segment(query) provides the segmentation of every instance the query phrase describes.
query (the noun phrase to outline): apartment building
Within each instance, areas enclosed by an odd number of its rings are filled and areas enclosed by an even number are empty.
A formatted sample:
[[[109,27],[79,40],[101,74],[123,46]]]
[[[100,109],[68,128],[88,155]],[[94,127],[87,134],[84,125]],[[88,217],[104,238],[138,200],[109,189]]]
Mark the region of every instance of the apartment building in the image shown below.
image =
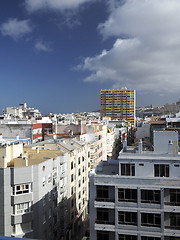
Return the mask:
[[[111,119],[126,120],[132,125],[135,126],[135,90],[133,89],[122,88],[120,89],[109,89],[101,90],[100,93],[100,109],[101,117],[111,117]]]
[[[83,122],[81,121],[77,124],[68,124],[70,125],[57,124],[56,129],[56,134],[57,138],[65,137],[68,138],[75,138],[79,140],[85,144],[89,144],[90,146],[90,160],[91,168],[95,167],[99,162],[103,160],[107,160],[107,146],[106,148],[107,140],[107,125],[104,124],[98,121],[85,121]]]
[[[89,192],[89,179],[88,174],[90,170],[90,145],[86,144],[75,139],[65,139],[58,141],[58,147],[64,152],[68,154],[68,191],[67,196],[69,200],[69,205],[68,207],[69,211],[69,215],[68,215],[72,231],[72,240],[74,235],[81,225],[81,222],[85,220],[87,216],[88,212]]]
[[[8,118],[17,118],[21,119],[25,118],[27,119],[33,117],[37,119],[41,119],[42,117],[42,116],[39,110],[37,109],[32,108],[27,106],[27,103],[22,103],[24,104],[19,104],[19,107],[8,107],[5,109],[3,111],[4,116]]]
[[[67,169],[68,155],[59,150],[50,151],[43,149],[43,145],[41,148],[33,149],[29,146],[23,150],[22,144],[14,144],[1,147],[0,148],[0,212],[0,235],[24,238],[49,239],[66,239],[64,232],[61,231],[61,221],[60,221],[62,214],[64,222],[66,222],[66,216],[64,211],[59,207],[67,201]],[[68,228],[66,232],[68,236]]]
[[[121,152],[117,160],[112,160],[101,162],[94,171],[90,175],[90,239],[95,240],[176,240],[180,239],[180,158],[174,147],[174,143],[170,140],[167,147],[168,153],[142,152],[142,142],[139,143],[139,149],[136,153],[134,149],[126,148],[126,152]]]
[[[67,176],[67,183],[63,182],[59,185],[59,189],[60,193],[64,193],[62,202],[62,197],[58,202],[59,213],[58,217],[59,225],[57,231],[63,239],[73,239],[78,230],[82,223],[86,219],[88,212],[89,188],[89,181],[88,174],[90,170],[90,147],[89,145],[72,138],[66,139],[53,140],[49,140],[31,145],[27,146],[25,149],[31,156],[31,151],[34,151],[38,148],[41,154],[44,153],[58,152],[58,151],[67,156],[67,168],[62,170],[62,176]]]

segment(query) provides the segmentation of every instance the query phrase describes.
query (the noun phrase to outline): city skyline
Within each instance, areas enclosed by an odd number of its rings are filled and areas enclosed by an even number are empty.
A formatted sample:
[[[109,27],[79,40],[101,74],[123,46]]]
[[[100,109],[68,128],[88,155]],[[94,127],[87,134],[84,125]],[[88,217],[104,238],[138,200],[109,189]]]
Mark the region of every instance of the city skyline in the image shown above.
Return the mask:
[[[178,30],[180,19],[179,15],[180,5],[179,0],[152,0],[144,1],[130,0],[124,1],[110,0],[75,0],[71,1],[27,0],[14,1],[4,0],[1,2],[0,27],[0,50],[1,54],[0,61],[0,75],[2,86],[0,106],[1,110],[8,106],[18,107],[19,103],[27,102],[29,106],[35,107],[45,114],[49,112],[60,113],[92,111],[100,108],[100,99],[99,94],[101,89],[108,89],[125,87],[136,89],[137,95],[136,106],[144,106],[152,104],[159,107],[167,102],[176,102],[179,98],[178,93],[179,89],[178,78],[180,74],[179,65],[179,54],[180,48],[179,43],[180,35]]]

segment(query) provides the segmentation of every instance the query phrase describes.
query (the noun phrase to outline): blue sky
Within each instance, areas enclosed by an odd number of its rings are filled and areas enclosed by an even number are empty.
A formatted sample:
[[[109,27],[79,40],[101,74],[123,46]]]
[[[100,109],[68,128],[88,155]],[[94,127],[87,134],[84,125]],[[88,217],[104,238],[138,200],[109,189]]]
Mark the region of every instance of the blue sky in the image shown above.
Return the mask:
[[[144,106],[150,104],[157,106],[170,102],[179,100],[180,72],[180,34],[179,30],[180,20],[180,0],[128,0],[124,1],[116,0],[1,0],[0,5],[0,73],[1,87],[0,110],[8,106],[17,106],[21,103],[27,102],[29,106],[37,108],[43,113],[53,112],[58,113],[84,111],[90,111],[99,109],[100,99],[99,95],[100,89],[119,88],[126,86],[137,90],[137,106]]]

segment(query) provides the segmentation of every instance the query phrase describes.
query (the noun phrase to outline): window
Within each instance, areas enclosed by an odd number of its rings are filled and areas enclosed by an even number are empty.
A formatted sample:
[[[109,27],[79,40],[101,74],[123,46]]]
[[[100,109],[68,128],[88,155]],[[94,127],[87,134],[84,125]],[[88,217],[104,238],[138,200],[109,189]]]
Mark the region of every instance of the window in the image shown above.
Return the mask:
[[[27,184],[15,185],[13,188],[13,195],[18,195],[28,193],[32,192],[31,191],[31,183],[29,183]]]
[[[122,201],[133,202],[137,202],[137,189],[118,189],[118,201]]]
[[[71,195],[74,193],[73,188],[72,186],[71,189]]]
[[[109,236],[109,232],[105,231],[97,231],[97,240],[110,240]]]
[[[137,236],[133,235],[129,235],[119,234],[119,240],[137,240],[138,239]]]
[[[82,162],[84,162],[84,157],[82,157]]]
[[[81,196],[81,192],[79,192],[78,197],[80,200]]]
[[[73,174],[71,174],[71,182],[73,182],[74,178]]]
[[[80,164],[80,157],[78,157],[78,164]]]
[[[88,158],[90,158],[90,151],[88,151]]]
[[[160,190],[141,190],[141,202],[143,203],[147,203],[160,204]]]
[[[51,201],[51,192],[48,192],[48,200]]]
[[[108,199],[109,194],[108,193],[108,186],[97,186],[96,189],[96,198],[97,196],[96,200],[99,200]]]
[[[24,203],[23,203],[15,205],[15,214],[23,214],[31,211],[31,202],[26,202]]]
[[[71,206],[73,209],[74,205],[74,199],[72,199],[71,202]]]
[[[42,199],[43,206],[45,206],[46,202],[45,197],[44,195]]]
[[[82,175],[81,174],[81,170],[79,168],[78,170],[78,176]]]
[[[122,211],[118,212],[118,224],[134,225],[137,225],[137,212],[120,212]]]
[[[99,220],[103,220],[108,221],[109,219],[109,209],[101,208],[97,208],[97,219]]]
[[[83,180],[82,180],[84,184],[85,181],[83,176]]]
[[[141,236],[141,240],[161,240],[161,237],[153,237],[145,236]]]
[[[154,176],[157,177],[169,177],[169,165],[161,164],[155,164],[154,167]]]
[[[156,227],[160,227],[161,225],[161,216],[160,214],[148,213],[141,213],[141,225],[143,226]]]
[[[180,190],[178,189],[170,189],[170,205],[172,202],[173,205],[180,206]]]
[[[52,214],[52,208],[49,208],[49,214],[48,212],[49,218],[51,218]]]
[[[135,164],[121,164],[121,175],[124,176],[135,176]]]
[[[51,183],[51,174],[49,174],[48,177],[48,183]]]
[[[170,213],[170,226],[175,229],[180,229],[180,214],[178,213]]]
[[[84,165],[82,170],[83,172],[84,174],[85,169]]]
[[[82,186],[81,185],[81,180],[79,180],[78,187]]]
[[[47,186],[46,185],[46,179],[47,178],[43,177],[42,184],[43,187]]]
[[[109,209],[101,208],[97,208],[97,221],[95,222],[100,223],[104,223],[104,224],[109,222]]]
[[[81,203],[79,203],[79,211],[81,208]]]
[[[44,225],[46,223],[46,219],[45,212],[42,217],[43,217],[43,221],[42,221]]]
[[[71,171],[73,168],[73,160],[71,163]]]

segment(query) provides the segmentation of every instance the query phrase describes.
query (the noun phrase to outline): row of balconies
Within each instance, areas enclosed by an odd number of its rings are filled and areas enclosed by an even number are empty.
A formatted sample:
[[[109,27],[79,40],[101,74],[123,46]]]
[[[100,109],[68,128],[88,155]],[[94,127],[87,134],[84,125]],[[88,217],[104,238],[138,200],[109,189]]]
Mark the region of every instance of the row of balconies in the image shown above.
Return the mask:
[[[180,213],[164,213],[158,212],[160,213],[144,212],[136,212],[124,211],[124,209],[121,211],[117,211],[117,217],[115,213],[116,211],[115,209],[101,208],[97,208],[96,211],[96,215],[97,217],[95,221],[95,230],[96,230],[103,225],[104,230],[106,227],[110,229],[117,227],[120,229],[127,229],[136,231],[140,228],[140,231],[150,231],[161,232],[161,228],[167,230],[167,232],[175,230],[178,234],[180,237]]]

